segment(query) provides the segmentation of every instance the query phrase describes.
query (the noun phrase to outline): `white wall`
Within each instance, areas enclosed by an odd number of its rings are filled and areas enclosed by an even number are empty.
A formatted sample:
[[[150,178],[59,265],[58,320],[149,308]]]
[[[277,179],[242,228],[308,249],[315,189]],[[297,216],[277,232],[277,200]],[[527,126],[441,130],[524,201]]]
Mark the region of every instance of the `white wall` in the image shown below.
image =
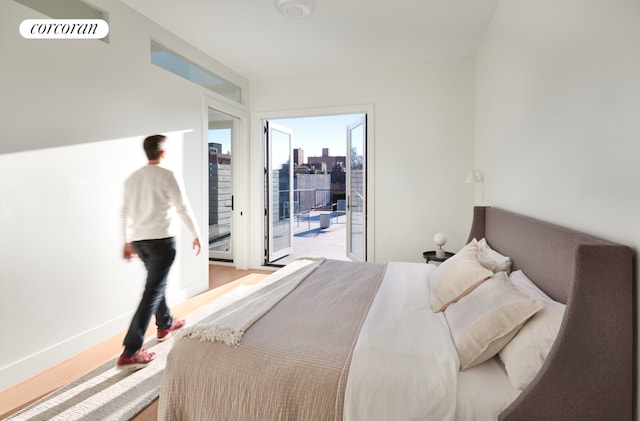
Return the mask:
[[[476,165],[484,171],[486,180],[486,198],[489,203],[575,228],[638,248],[640,244],[640,205],[638,159],[640,151],[640,4],[637,0],[510,0],[500,2],[477,59]]]
[[[2,53],[0,111],[2,118],[2,139],[0,147],[0,320],[4,320],[0,353],[0,391],[115,334],[125,330],[139,298],[145,274],[139,262],[126,263],[121,257],[120,207],[124,177],[146,162],[141,144],[144,135],[169,132],[170,157],[167,164],[182,174],[200,226],[206,234],[206,146],[202,143],[203,109],[205,90],[150,64],[149,53],[150,36],[246,88],[246,81],[144,19],[119,2],[96,0],[95,5],[109,13],[110,43],[93,40],[24,40],[17,30],[22,19],[42,17],[30,9],[11,1],[0,2],[0,49]],[[170,281],[169,300],[173,304],[209,287],[206,251],[198,259],[192,256],[189,236],[183,231]]]
[[[490,203],[559,222],[635,246],[640,244],[640,195],[636,194],[640,177],[638,170],[640,127],[640,3],[634,0],[570,0],[533,2],[517,0],[500,2],[477,59],[477,122],[476,160],[486,176],[486,197]]]
[[[266,114],[271,118],[296,116],[346,107],[352,112],[370,105],[374,110],[375,156],[374,169],[368,176],[374,180],[375,190],[370,198],[375,209],[375,234],[374,255],[377,262],[396,260],[421,262],[423,251],[433,249],[432,235],[439,231],[445,232],[450,240],[447,248],[456,251],[464,244],[472,215],[473,187],[462,183],[473,163],[474,109],[474,58],[463,58],[380,68],[282,79],[253,81],[251,85],[252,146],[252,172],[253,197],[260,197],[262,186],[260,164],[262,149],[258,120]],[[258,214],[253,222],[254,232],[251,239],[259,243],[262,223]]]

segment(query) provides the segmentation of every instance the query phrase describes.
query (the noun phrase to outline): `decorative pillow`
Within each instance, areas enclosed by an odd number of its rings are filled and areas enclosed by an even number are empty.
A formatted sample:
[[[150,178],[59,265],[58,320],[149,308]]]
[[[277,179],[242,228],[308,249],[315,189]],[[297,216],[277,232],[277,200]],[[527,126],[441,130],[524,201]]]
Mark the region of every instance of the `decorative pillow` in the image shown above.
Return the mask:
[[[538,372],[547,356],[558,334],[566,306],[550,298],[542,291],[521,271],[511,272],[510,278],[512,282],[520,291],[541,302],[545,306],[529,320],[512,340],[500,351],[499,356],[504,364],[509,380],[514,389],[521,391],[528,385]]]
[[[499,352],[518,331],[525,322],[543,307],[542,303],[529,297],[517,290],[509,280],[505,272],[499,272],[481,284],[472,292],[447,308],[445,314],[460,361],[461,369],[470,368],[491,358]]]
[[[435,312],[443,311],[449,304],[458,300],[462,297],[469,293],[493,274],[492,272],[481,265],[477,259],[477,242],[474,240],[468,244],[453,256],[440,264],[430,275],[431,295],[432,310]]]
[[[483,266],[491,270],[495,273],[504,271],[508,273],[510,271],[511,263],[510,257],[505,256],[494,250],[490,247],[485,238],[478,241],[478,253],[477,255],[478,259]]]

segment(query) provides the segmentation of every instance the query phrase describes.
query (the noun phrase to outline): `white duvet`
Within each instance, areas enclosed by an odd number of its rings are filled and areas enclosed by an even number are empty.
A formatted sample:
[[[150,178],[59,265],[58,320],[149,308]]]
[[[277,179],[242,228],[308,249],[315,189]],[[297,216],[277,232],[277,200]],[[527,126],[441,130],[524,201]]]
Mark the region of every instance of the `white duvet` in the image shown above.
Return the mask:
[[[391,263],[387,265],[385,276],[360,333],[354,351],[346,389],[344,419],[349,421],[372,420],[455,420],[457,381],[459,360],[442,313],[433,313],[429,302],[428,276],[434,266],[425,264]]]
[[[429,264],[390,262],[379,290],[363,325],[354,350],[346,388],[344,407],[344,421],[375,420],[432,420],[436,421],[495,420],[500,412],[518,395],[512,388],[497,359],[492,359],[474,368],[460,372],[458,355],[452,340],[443,313],[432,313],[428,277],[435,266]]]

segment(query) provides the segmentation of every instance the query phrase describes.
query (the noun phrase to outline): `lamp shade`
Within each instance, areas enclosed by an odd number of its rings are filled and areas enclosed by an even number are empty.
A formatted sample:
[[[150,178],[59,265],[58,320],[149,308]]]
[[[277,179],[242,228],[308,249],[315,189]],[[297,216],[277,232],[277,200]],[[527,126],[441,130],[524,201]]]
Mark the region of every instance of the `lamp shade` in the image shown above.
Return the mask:
[[[471,171],[467,176],[464,182],[467,183],[478,183],[482,182],[482,173],[479,171],[475,170],[471,170]]]
[[[315,5],[315,0],[274,0],[275,5],[278,10],[284,15],[290,18],[301,18],[307,16],[312,12]]]
[[[433,240],[436,245],[441,246],[445,245],[447,241],[447,237],[443,233],[439,232],[434,235]]]

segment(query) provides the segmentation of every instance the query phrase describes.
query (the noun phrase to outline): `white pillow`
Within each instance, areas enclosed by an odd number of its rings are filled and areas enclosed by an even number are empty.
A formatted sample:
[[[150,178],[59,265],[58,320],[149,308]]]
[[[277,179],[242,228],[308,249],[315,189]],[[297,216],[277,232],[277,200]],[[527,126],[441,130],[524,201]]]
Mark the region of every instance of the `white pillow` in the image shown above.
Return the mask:
[[[481,265],[477,259],[477,242],[473,240],[453,256],[440,264],[431,274],[429,278],[431,287],[431,298],[432,308],[434,312],[443,311],[449,304],[458,300],[465,295],[469,293],[481,283],[491,276],[493,273]]]
[[[460,366],[463,370],[483,362],[497,354],[511,339],[528,319],[543,307],[541,303],[529,297],[517,290],[509,280],[505,272],[499,272],[481,284],[469,294],[447,308],[445,314],[460,361]]]
[[[500,351],[499,356],[504,364],[509,380],[514,389],[521,391],[528,385],[538,372],[547,356],[558,334],[566,306],[550,298],[542,291],[521,271],[513,271],[510,276],[512,283],[521,291],[529,296],[538,300],[544,305],[543,309],[536,314],[527,322],[513,339]]]
[[[510,257],[501,254],[490,247],[485,238],[478,241],[478,253],[477,255],[478,259],[483,266],[491,270],[495,273],[504,271],[508,273],[510,271],[511,263]]]

